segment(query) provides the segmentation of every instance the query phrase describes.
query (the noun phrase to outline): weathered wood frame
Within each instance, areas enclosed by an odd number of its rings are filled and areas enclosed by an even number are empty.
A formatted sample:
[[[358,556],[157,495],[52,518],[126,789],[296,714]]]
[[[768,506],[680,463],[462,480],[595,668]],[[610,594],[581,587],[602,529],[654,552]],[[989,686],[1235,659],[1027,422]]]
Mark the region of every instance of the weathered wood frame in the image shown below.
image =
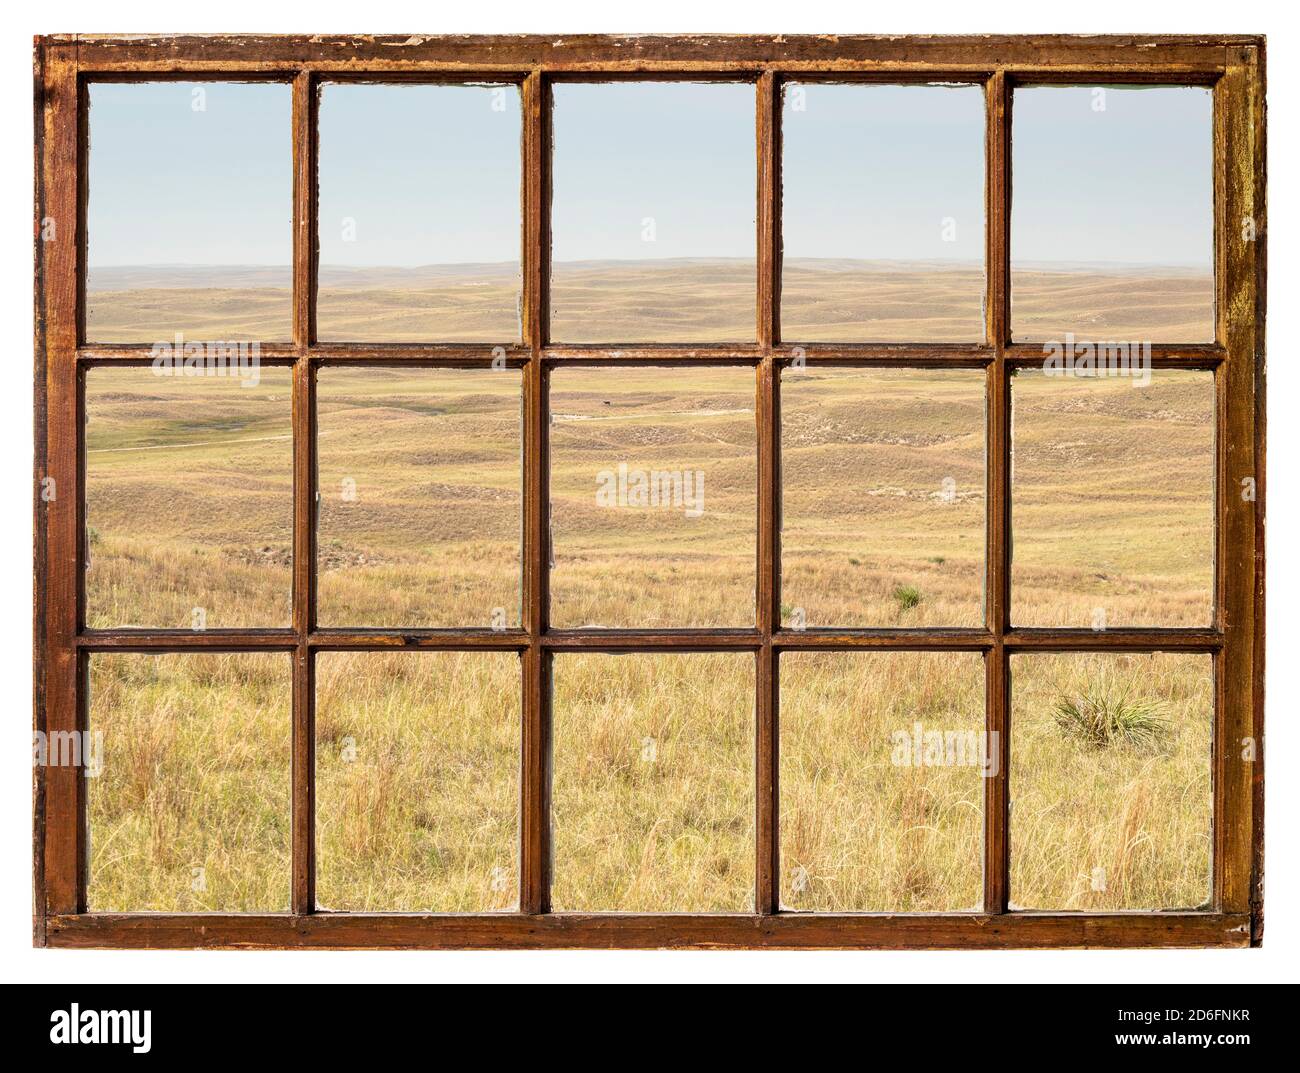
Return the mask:
[[[1259,37],[340,37],[245,36],[39,37],[35,52],[35,409],[35,730],[51,733],[84,728],[86,660],[91,652],[283,651],[293,656],[292,911],[283,915],[87,913],[84,779],[75,767],[37,767],[34,772],[34,942],[65,947],[741,947],[833,948],[1245,946],[1262,940],[1265,140],[1264,41]],[[186,631],[87,630],[81,612],[84,512],[83,382],[87,367],[143,363],[147,347],[83,343],[88,82],[181,79],[276,80],[293,87],[294,248],[292,341],[262,346],[263,361],[293,367],[294,566],[292,628]],[[483,346],[320,344],[313,338],[317,85],[334,79],[512,82],[523,99],[523,340],[506,358],[524,371],[525,451],[524,616],[520,631],[317,629],[314,612],[315,370],[323,365],[394,363],[480,367],[492,360]],[[1016,83],[1202,83],[1214,93],[1216,342],[1152,348],[1156,366],[1213,370],[1216,387],[1217,496],[1216,611],[1209,629],[1013,630],[1009,617],[1010,372],[1042,361],[1041,347],[1012,345],[1009,332],[1010,109]],[[803,345],[808,362],[983,368],[987,379],[987,619],[983,629],[782,630],[779,613],[779,379],[798,342],[780,338],[780,92],[792,78],[897,82],[962,81],[983,86],[986,97],[987,339],[981,345]],[[1113,914],[1008,912],[1007,760],[986,786],[984,908],[979,913],[906,915],[779,912],[777,818],[779,654],[794,650],[979,650],[987,660],[987,727],[1008,748],[1008,658],[1024,651],[1180,651],[1212,654],[1215,670],[1213,903],[1203,912]],[[554,365],[579,363],[742,364],[755,368],[758,435],[758,611],[754,630],[570,632],[547,624],[547,376]],[[758,301],[755,343],[741,346],[554,346],[547,331],[549,228],[549,85],[568,79],[715,79],[752,82],[756,95]],[[521,906],[518,913],[462,916],[317,912],[313,889],[314,655],[321,650],[506,649],[522,656]],[[555,914],[549,909],[549,665],[553,651],[751,650],[756,658],[756,912],[745,915]],[[1253,763],[1241,759],[1244,739],[1256,743]],[[1253,501],[1238,493],[1247,477],[1256,483]],[[46,476],[56,481],[53,500],[40,494]]]

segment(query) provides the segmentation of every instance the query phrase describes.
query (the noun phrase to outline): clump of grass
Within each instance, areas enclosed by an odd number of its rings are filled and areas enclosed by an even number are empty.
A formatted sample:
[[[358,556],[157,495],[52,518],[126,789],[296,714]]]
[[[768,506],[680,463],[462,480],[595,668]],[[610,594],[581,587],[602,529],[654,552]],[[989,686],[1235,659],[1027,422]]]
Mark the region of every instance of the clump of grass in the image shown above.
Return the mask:
[[[941,556],[933,556],[928,559],[929,563],[930,562],[937,565],[943,565],[946,561],[945,557]]]
[[[1165,705],[1157,701],[1132,697],[1127,690],[1119,692],[1099,690],[1092,693],[1057,699],[1054,711],[1056,723],[1064,732],[1091,747],[1101,749],[1119,744],[1157,751],[1166,744],[1172,729]]]
[[[915,586],[907,585],[898,585],[893,591],[893,598],[898,602],[900,611],[906,611],[914,608],[921,602],[921,593]]]

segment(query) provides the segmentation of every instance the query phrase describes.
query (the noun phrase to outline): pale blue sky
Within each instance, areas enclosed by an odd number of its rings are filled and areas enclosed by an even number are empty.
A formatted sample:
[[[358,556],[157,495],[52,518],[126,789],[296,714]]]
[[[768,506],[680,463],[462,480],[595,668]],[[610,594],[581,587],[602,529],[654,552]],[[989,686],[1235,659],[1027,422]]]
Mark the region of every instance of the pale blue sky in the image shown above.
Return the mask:
[[[88,259],[91,266],[167,264],[290,265],[292,260],[292,184],[291,89],[287,84],[165,83],[93,83],[90,88],[88,240]]]
[[[320,111],[319,216],[320,264],[407,266],[468,262],[518,262],[520,256],[521,122],[518,86],[372,85],[333,84],[323,87]],[[355,221],[355,240],[345,241],[345,220]]]
[[[178,83],[91,84],[89,246],[91,266],[156,264],[289,265],[291,258],[291,94],[286,84]],[[326,85],[321,108],[321,264],[409,266],[469,262],[516,262],[519,255],[519,101],[517,87]],[[554,86],[553,244],[556,262],[610,258],[754,257],[754,86],[747,84],[561,83]],[[1014,93],[1012,254],[1015,262],[1100,261],[1210,266],[1212,260],[1211,97],[1205,88],[1105,88],[1106,110],[1095,110],[1093,87],[1032,87]],[[788,86],[784,107],[784,248],[788,257],[979,260],[983,243],[983,100],[976,88],[844,85]],[[955,219],[956,241],[944,241],[943,223]],[[345,218],[355,221],[355,241],[344,241]],[[205,108],[193,108],[200,88]]]
[[[554,261],[696,257],[756,257],[756,203],[755,87],[751,84],[629,83],[554,85],[552,242]],[[647,219],[653,220],[653,242],[645,239]]]
[[[787,85],[783,109],[783,249],[786,257],[982,261],[984,248],[984,98],[980,87],[822,84]]]
[[[1012,259],[1016,262],[1099,261],[1194,266],[1210,271],[1213,257],[1212,108],[1210,90],[1198,87],[1101,87],[1105,96],[1097,99],[1093,87],[1032,87],[1014,91],[1013,105]],[[1094,110],[1094,99],[1104,100],[1105,111]]]

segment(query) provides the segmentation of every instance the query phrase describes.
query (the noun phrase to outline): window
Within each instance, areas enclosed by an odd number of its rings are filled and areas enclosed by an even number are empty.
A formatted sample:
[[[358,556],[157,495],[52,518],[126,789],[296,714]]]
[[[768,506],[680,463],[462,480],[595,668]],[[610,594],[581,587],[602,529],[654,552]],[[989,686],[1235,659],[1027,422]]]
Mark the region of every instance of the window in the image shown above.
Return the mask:
[[[38,40],[37,451],[36,942],[61,947],[682,947],[1239,946],[1261,941],[1263,477],[1263,43],[1261,39],[943,38],[49,38]],[[194,169],[142,167],[161,154],[204,161]]]

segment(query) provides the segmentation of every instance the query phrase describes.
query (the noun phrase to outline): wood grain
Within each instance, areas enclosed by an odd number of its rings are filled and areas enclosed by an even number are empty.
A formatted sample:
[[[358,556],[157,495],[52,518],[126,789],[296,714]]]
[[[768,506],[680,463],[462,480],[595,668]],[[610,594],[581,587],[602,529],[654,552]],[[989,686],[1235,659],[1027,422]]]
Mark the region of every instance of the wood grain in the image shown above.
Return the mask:
[[[292,915],[86,915],[84,780],[75,768],[37,768],[33,776],[35,943],[69,947],[708,948],[845,948],[1245,946],[1263,933],[1264,287],[1265,269],[1264,42],[1253,36],[460,36],[55,36],[35,43],[35,352],[36,476],[56,478],[57,498],[37,498],[34,724],[48,733],[85,727],[85,663],[95,652],[284,651],[294,654]],[[280,80],[293,86],[294,342],[261,347],[263,362],[294,367],[294,599],[292,629],[214,631],[84,630],[79,609],[84,545],[81,375],[88,367],[145,365],[148,345],[84,344],[86,81],[195,78]],[[1215,623],[1208,629],[1047,630],[1014,628],[1009,620],[1011,372],[1042,363],[1042,347],[1010,344],[1009,296],[1012,100],[1017,83],[1089,81],[1212,85],[1215,103],[1217,338],[1212,344],[1153,346],[1157,367],[1214,370],[1217,391],[1218,519]],[[522,92],[522,343],[505,349],[506,366],[524,370],[524,607],[518,631],[316,629],[314,610],[315,478],[314,374],[323,364],[483,368],[493,356],[469,344],[320,344],[315,340],[317,88],[321,79],[515,82]],[[984,911],[979,915],[846,916],[779,912],[779,662],[781,651],[978,650],[985,655],[987,729],[1000,739],[1000,775],[986,781]],[[757,615],[753,630],[552,630],[549,623],[548,375],[554,366],[747,365],[755,370],[755,418],[758,428]],[[321,913],[314,906],[314,656],[319,650],[511,650],[520,653],[523,702],[520,847],[521,907],[515,914],[452,917]],[[648,79],[668,76],[753,81],[756,93],[756,343],[740,345],[555,345],[549,339],[551,82],[566,79]],[[988,401],[987,458],[986,621],[981,629],[783,630],[780,621],[780,373],[795,359],[822,364],[984,369]],[[550,914],[551,654],[566,651],[753,651],[756,662],[756,912],[741,916],[595,916]],[[1019,651],[1165,651],[1207,652],[1215,656],[1215,912],[1107,915],[1007,913],[1009,655]],[[781,337],[781,84],[791,77],[889,82],[966,81],[984,86],[987,109],[985,342],[977,344],[802,344]],[[1237,494],[1246,477],[1256,480],[1253,502]],[[57,224],[57,240],[40,241],[46,220]],[[1241,760],[1241,742],[1255,741],[1254,762]],[[1242,239],[1245,219],[1254,220],[1254,239]]]

